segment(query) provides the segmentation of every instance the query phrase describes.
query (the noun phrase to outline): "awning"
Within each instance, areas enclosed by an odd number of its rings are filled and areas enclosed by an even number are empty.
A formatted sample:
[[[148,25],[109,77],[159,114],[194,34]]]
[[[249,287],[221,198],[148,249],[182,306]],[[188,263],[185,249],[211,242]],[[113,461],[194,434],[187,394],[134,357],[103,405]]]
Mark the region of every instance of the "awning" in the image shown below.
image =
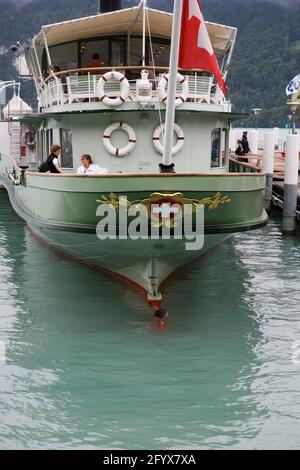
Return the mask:
[[[44,26],[42,31],[35,38],[35,45],[43,47],[44,43],[43,30],[49,47],[67,42],[102,36],[122,34],[142,34],[143,30],[143,25],[141,11],[138,6],[130,8],[83,18],[53,24]],[[237,29],[232,27],[206,22],[207,27],[214,50],[221,55],[226,53],[231,47],[236,35]],[[170,39],[172,31],[172,24],[173,14],[153,9],[147,7],[146,9],[148,14],[151,32],[152,36]]]

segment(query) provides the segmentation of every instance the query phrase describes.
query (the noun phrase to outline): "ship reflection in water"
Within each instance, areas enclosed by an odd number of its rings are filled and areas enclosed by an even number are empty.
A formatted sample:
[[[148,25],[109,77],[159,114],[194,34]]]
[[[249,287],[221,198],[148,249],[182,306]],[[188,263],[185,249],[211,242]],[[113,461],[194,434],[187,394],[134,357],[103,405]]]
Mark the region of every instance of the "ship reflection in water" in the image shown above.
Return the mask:
[[[5,449],[28,448],[183,449],[218,448],[299,448],[300,416],[299,375],[300,365],[297,350],[300,345],[299,303],[300,299],[300,238],[283,239],[276,219],[259,231],[236,235],[201,259],[181,271],[164,289],[165,300],[171,312],[165,332],[159,332],[141,294],[113,281],[105,275],[61,257],[38,242],[10,207],[6,194],[0,192],[0,340],[5,347],[0,364],[0,446]]]

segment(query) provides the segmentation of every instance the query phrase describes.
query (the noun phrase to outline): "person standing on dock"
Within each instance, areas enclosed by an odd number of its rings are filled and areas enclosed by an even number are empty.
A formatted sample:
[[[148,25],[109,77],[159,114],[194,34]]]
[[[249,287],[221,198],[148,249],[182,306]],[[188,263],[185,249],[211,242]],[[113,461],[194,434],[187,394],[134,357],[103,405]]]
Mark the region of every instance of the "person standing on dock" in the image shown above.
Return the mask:
[[[250,150],[247,134],[248,134],[247,131],[244,131],[242,137],[242,143],[243,151],[244,155],[247,155],[250,151]]]

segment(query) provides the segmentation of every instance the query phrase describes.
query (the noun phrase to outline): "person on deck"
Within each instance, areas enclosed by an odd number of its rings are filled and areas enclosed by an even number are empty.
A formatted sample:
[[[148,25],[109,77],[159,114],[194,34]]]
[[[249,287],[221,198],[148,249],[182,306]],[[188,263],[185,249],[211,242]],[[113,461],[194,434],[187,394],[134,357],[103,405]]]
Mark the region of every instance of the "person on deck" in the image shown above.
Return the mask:
[[[85,154],[81,156],[82,167],[81,165],[77,170],[77,174],[84,175],[84,174],[88,175],[95,174],[107,174],[108,170],[104,168],[102,168],[96,164],[93,164],[92,158],[89,154]]]
[[[244,152],[243,147],[242,140],[238,140],[237,143],[237,147],[235,151],[236,156],[237,154],[237,159],[238,161],[248,163],[248,158],[244,156]]]
[[[48,157],[46,161],[41,164],[39,168],[39,171],[43,173],[47,172],[54,173],[63,173],[60,166],[59,159],[61,148],[59,145],[53,145],[51,148],[51,153]]]
[[[242,142],[241,140],[237,140],[237,147],[235,151],[235,154],[238,156],[244,156],[244,152]]]
[[[250,150],[247,134],[248,134],[247,131],[244,131],[243,133],[242,140],[242,144],[244,155],[247,155],[250,151]]]
[[[85,68],[96,68],[103,67],[103,61],[101,61],[100,56],[98,53],[94,53],[92,57],[92,60],[85,65]],[[95,75],[99,73],[99,71],[95,70],[93,71],[91,71],[90,74]]]

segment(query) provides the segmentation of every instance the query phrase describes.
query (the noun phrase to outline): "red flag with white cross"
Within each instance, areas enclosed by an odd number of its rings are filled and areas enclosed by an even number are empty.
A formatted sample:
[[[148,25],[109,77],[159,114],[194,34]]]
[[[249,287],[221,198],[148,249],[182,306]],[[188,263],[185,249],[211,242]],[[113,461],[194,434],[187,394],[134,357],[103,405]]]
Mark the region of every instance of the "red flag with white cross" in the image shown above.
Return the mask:
[[[225,97],[226,93],[226,86],[221,74],[215,53],[212,46],[201,9],[199,0],[183,0],[182,22],[179,58],[179,67],[186,70],[199,69],[213,73],[215,76],[218,84]]]

